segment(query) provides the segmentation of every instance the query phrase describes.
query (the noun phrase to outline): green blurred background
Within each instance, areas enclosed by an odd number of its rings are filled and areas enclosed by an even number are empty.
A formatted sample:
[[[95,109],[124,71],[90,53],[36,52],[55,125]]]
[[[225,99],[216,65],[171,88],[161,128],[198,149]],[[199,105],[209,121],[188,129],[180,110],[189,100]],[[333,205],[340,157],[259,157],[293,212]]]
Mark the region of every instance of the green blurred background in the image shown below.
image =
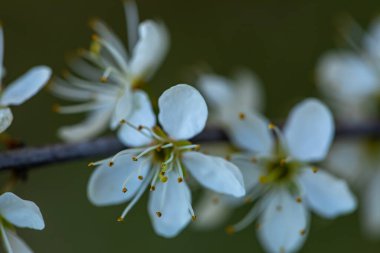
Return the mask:
[[[139,0],[138,4],[141,18],[160,18],[166,23],[171,33],[172,45],[168,58],[150,85],[157,96],[167,87],[180,82],[193,82],[193,72],[199,64],[211,66],[218,73],[227,74],[239,66],[246,66],[255,71],[263,81],[267,96],[266,111],[271,118],[283,118],[294,103],[307,96],[317,96],[314,80],[314,67],[319,55],[336,45],[336,18],[347,12],[364,26],[380,11],[380,1],[314,0],[305,1],[271,0],[262,1],[222,0],[194,0],[190,1],[168,0]],[[17,185],[15,192],[22,197],[35,201],[41,208],[47,225],[45,231],[39,232],[23,229],[18,232],[36,252],[179,252],[227,252],[236,251],[263,252],[255,238],[253,226],[233,236],[226,235],[222,229],[210,232],[196,232],[189,228],[176,238],[171,240],[163,239],[155,235],[146,212],[146,195],[138,204],[123,223],[117,223],[116,219],[125,206],[95,208],[86,199],[86,186],[91,170],[86,167],[88,160],[46,167],[30,172],[28,182]],[[6,84],[32,66],[39,64],[51,65],[57,74],[65,67],[64,56],[75,48],[88,46],[91,33],[87,24],[91,17],[100,17],[125,39],[125,24],[121,1],[115,0],[0,0],[0,17],[5,27],[5,64],[7,71]],[[34,146],[57,141],[56,130],[59,126],[76,122],[82,117],[54,115],[51,110],[51,105],[58,101],[46,92],[42,92],[24,105],[14,109],[15,120],[8,132]],[[380,242],[366,240],[361,233],[357,215],[355,214],[332,221],[327,221],[314,217],[309,238],[301,252],[380,252]],[[240,210],[231,221],[237,221],[244,212]],[[9,175],[2,173],[0,177],[3,182]]]

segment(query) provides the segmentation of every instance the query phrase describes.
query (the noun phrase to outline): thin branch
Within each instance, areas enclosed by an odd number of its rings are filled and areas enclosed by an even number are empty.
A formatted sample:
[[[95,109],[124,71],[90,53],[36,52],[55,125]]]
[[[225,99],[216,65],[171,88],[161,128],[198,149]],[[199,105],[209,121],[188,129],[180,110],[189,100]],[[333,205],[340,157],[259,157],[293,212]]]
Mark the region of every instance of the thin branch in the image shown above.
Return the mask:
[[[97,139],[76,143],[61,143],[48,145],[40,147],[28,147],[11,150],[0,153],[0,171],[11,170],[22,171],[26,169],[38,168],[44,165],[59,163],[89,158],[93,159],[97,157],[102,158],[112,155],[121,150],[127,148],[114,137],[102,137]],[[380,138],[380,122],[371,122],[364,125],[338,125],[336,132],[337,138],[348,137],[363,137]],[[207,128],[192,140],[195,143],[200,143],[216,141],[223,141],[228,139],[224,132],[218,128]]]

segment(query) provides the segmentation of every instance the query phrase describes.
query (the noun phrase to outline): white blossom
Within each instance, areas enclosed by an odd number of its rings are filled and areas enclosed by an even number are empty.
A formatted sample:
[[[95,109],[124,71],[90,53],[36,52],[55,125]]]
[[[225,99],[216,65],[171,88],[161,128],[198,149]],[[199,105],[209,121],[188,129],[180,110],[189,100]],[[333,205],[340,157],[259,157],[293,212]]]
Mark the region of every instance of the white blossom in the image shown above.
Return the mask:
[[[98,166],[90,178],[88,186],[88,196],[91,202],[98,206],[117,204],[130,201],[118,220],[122,221],[149,185],[151,191],[149,199],[148,210],[154,228],[157,234],[166,237],[175,237],[190,221],[196,217],[191,204],[191,192],[186,182],[189,178],[189,174],[202,186],[217,192],[240,197],[245,194],[243,179],[239,170],[236,166],[224,159],[214,156],[206,155],[196,151],[200,146],[187,141],[202,131],[205,126],[208,112],[206,104],[203,98],[197,90],[188,85],[180,84],[165,91],[161,96],[158,103],[160,111],[158,117],[161,127],[155,126],[155,120],[145,119],[152,124],[135,126],[127,121],[123,121],[129,138],[129,145],[136,147],[125,150],[112,157],[92,164]]]
[[[1,81],[5,76],[3,64],[4,52],[4,36],[2,27],[0,27],[0,133],[6,130],[11,124],[13,120],[13,115],[9,107],[10,106],[16,106],[21,104],[36,94],[46,83],[49,79],[51,75],[51,69],[46,66],[40,66],[34,67],[17,79],[10,84],[4,89]]]
[[[251,142],[251,148],[246,150],[247,154],[237,154],[232,156],[232,162],[245,171],[245,177],[249,177],[251,181],[247,186],[247,199],[255,202],[254,206],[242,221],[228,228],[229,232],[239,231],[257,219],[257,231],[259,239],[267,252],[284,253],[297,251],[302,245],[309,230],[309,209],[322,217],[331,219],[343,214],[352,212],[356,207],[356,201],[345,181],[339,179],[322,169],[316,167],[311,163],[323,161],[327,154],[334,135],[334,125],[332,116],[328,108],[317,99],[306,99],[293,109],[284,127],[283,133],[276,127],[266,120],[255,115],[246,115],[241,121],[241,135],[247,143],[241,148],[247,148]]]
[[[141,90],[142,86],[151,79],[153,75],[161,64],[168,51],[169,43],[168,33],[165,26],[159,21],[148,20],[139,24],[137,8],[133,1],[126,1],[124,5],[126,14],[128,31],[129,47],[128,52],[124,47],[120,39],[100,20],[94,20],[91,25],[96,34],[92,39],[90,50],[80,50],[79,55],[68,63],[73,73],[64,73],[65,80],[58,78],[51,88],[53,93],[62,98],[80,103],[75,105],[67,106],[59,106],[54,109],[61,113],[78,113],[87,112],[87,118],[82,122],[76,125],[63,127],[59,130],[59,134],[65,141],[77,141],[92,138],[108,128],[113,129],[117,128],[121,119],[126,119],[136,125],[141,124],[139,114],[144,113],[144,107],[148,99],[146,93]],[[120,140],[124,142],[125,138]]]
[[[11,192],[7,192],[0,195],[0,233],[2,238],[3,246],[7,253],[31,253],[33,252],[25,242],[16,234],[15,227],[24,228],[29,228],[38,230],[42,230],[45,226],[43,218],[39,208],[35,203],[30,201],[24,200],[20,198]]]

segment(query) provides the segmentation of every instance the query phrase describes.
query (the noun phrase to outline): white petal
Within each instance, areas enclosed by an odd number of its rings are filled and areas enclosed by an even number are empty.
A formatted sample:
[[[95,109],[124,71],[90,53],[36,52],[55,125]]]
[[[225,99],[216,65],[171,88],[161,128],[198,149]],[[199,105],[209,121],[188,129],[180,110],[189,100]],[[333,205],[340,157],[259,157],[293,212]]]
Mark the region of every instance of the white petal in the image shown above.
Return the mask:
[[[300,177],[299,181],[304,191],[307,203],[312,209],[316,213],[326,218],[334,218],[341,215],[353,212],[356,208],[357,205],[355,196],[353,195],[345,181],[337,178],[328,173],[321,170],[315,173],[310,169],[306,169]]]
[[[241,173],[237,167],[233,164],[222,158],[213,156],[205,155],[201,153],[197,152],[185,152],[183,155],[182,161],[186,168],[199,183],[205,187],[210,189],[216,192],[231,195],[237,197],[241,197],[245,195],[245,191],[243,178]]]
[[[290,153],[293,157],[302,161],[318,161],[324,159],[328,151],[334,136],[334,124],[332,115],[329,109],[317,99],[307,99],[294,107],[289,116],[284,129],[284,135],[286,143]]]
[[[208,112],[206,102],[198,91],[194,88],[185,84],[179,84],[172,87],[165,91],[160,97],[158,102],[160,111],[158,117],[160,123],[166,132],[173,138],[178,140],[181,139],[188,139],[201,132],[204,128],[206,123]]]
[[[348,139],[344,140],[335,141],[326,160],[326,163],[329,169],[330,169],[339,176],[342,177],[352,183],[358,182],[360,175],[364,170],[368,169],[372,169],[365,165],[370,162],[370,158],[365,155],[367,151],[363,145],[362,141],[355,139]]]
[[[246,192],[250,191],[251,189],[259,183],[259,178],[261,174],[261,170],[259,166],[257,164],[247,160],[237,159],[232,159],[231,162],[237,166],[241,172],[243,176]]]
[[[378,79],[376,70],[372,67],[370,63],[359,57],[349,52],[333,52],[327,54],[321,58],[318,65],[317,72],[320,87],[327,96],[340,98],[347,101],[360,99],[373,93],[374,92],[379,90]]]
[[[198,86],[200,90],[205,97],[208,104],[216,109],[220,109],[235,102],[233,98],[234,98],[234,87],[232,82],[224,77],[212,74],[204,74],[199,77],[198,82]]]
[[[137,127],[141,125],[151,128],[156,124],[156,117],[153,110],[151,103],[148,96],[145,92],[141,91],[136,91],[133,95],[133,109],[129,117],[125,119],[132,124]],[[118,132],[118,136],[119,140],[123,142],[127,146],[142,146],[147,144],[152,141],[151,138],[148,138],[144,135],[126,124],[125,124],[120,127]]]
[[[379,199],[380,187],[380,171],[377,171],[368,183],[367,187],[364,192],[363,200],[364,200],[362,208],[362,215],[364,228],[370,237],[378,238],[380,235],[380,203]]]
[[[18,105],[24,102],[33,96],[46,84],[49,79],[51,75],[51,69],[46,66],[38,66],[32,68],[26,73],[10,84],[5,89],[2,95],[0,100],[0,104],[5,105]]]
[[[224,198],[224,195],[219,194],[209,191],[207,191],[201,198],[197,204],[195,211],[197,215],[197,219],[193,226],[198,229],[205,230],[213,229],[223,224],[232,213],[234,209],[234,205],[232,205],[228,200],[231,198]]]
[[[368,54],[368,56],[376,58],[373,60],[379,60],[380,58],[380,48],[379,44],[380,40],[380,17],[376,17],[372,22],[370,26],[368,34],[364,39],[364,47],[366,50]]]
[[[6,192],[0,196],[0,215],[12,224],[18,227],[25,227],[40,230],[42,230],[45,226],[43,218],[39,208],[34,202],[22,199],[10,192]]]
[[[11,250],[12,248],[13,253],[33,253],[33,252],[29,246],[14,232],[6,229],[6,235],[8,240],[10,244]]]
[[[119,157],[114,161],[114,165],[110,167],[108,162],[105,162],[94,170],[89,180],[87,188],[87,194],[91,203],[97,206],[103,206],[119,204],[130,200],[135,194],[141,185],[142,181],[138,179],[138,176],[146,177],[151,166],[151,162],[150,158],[140,159],[137,161],[132,161],[132,155],[127,154]],[[126,186],[127,192],[123,194],[123,184],[127,177],[131,177]]]
[[[13,120],[13,115],[10,109],[10,108],[5,107],[0,109],[0,133],[1,133],[7,129],[11,124]]]
[[[166,28],[163,24],[149,20],[140,24],[139,29],[139,38],[135,47],[134,48],[131,60],[130,59],[129,67],[131,74],[137,79],[147,80],[151,78],[162,62],[167,53],[169,45],[169,37]]]
[[[308,230],[308,213],[303,204],[296,201],[296,197],[292,196],[285,190],[282,189],[269,195],[268,204],[265,208],[263,213],[259,221],[259,227],[258,234],[260,240],[267,252],[276,253],[288,253],[297,251],[301,247],[305,240]]]
[[[92,113],[82,122],[74,125],[61,127],[59,130],[59,136],[64,140],[68,142],[76,142],[90,139],[97,136],[102,132],[106,130],[108,126],[112,111],[104,109],[105,110],[98,110]]]
[[[159,182],[156,186],[156,190],[150,193],[148,207],[148,211],[150,215],[154,230],[158,235],[169,238],[174,237],[180,233],[187,225],[191,219],[191,216],[189,212],[189,203],[191,203],[191,194],[185,182],[178,183],[176,174],[173,172],[168,174],[168,181],[164,183]],[[160,212],[163,216],[158,217],[156,212]]]
[[[117,128],[122,120],[128,118],[133,109],[133,93],[131,89],[126,88],[123,92],[124,92],[117,100],[117,102],[115,106],[115,108],[110,124],[111,129],[113,129]]]
[[[241,69],[235,73],[236,87],[235,98],[238,99],[239,103],[235,103],[242,112],[255,110],[256,111],[262,111],[264,106],[264,100],[265,100],[261,82],[255,74],[247,69]]]
[[[242,149],[260,154],[266,155],[271,153],[274,143],[272,134],[268,126],[269,122],[258,114],[248,112],[244,114],[246,116],[242,120],[237,113],[235,116],[236,118],[231,120],[231,124],[228,132],[231,139],[233,143]]]
[[[132,51],[136,44],[138,39],[139,18],[139,15],[137,5],[135,1],[133,0],[129,0],[131,1],[124,1],[124,9],[127,25],[128,44],[129,46],[130,51]]]

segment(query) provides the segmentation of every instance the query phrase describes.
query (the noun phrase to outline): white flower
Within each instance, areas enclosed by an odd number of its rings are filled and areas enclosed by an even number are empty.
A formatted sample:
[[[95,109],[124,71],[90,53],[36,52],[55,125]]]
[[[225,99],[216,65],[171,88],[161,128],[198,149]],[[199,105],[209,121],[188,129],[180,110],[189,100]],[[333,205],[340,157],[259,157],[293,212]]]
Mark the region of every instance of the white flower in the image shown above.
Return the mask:
[[[331,167],[335,173],[347,179],[360,193],[362,203],[361,208],[361,215],[363,231],[371,238],[380,238],[380,202],[378,198],[378,194],[380,190],[380,171],[379,167],[380,161],[380,145],[378,141],[374,140],[367,140],[349,139],[347,140],[340,140],[333,145],[329,156],[326,161],[327,166]]]
[[[20,105],[33,96],[44,86],[49,79],[51,75],[51,69],[45,66],[38,66],[31,69],[26,73],[10,84],[2,91],[1,82],[5,74],[4,73],[3,61],[4,55],[4,41],[3,30],[0,26],[0,133],[4,131],[9,127],[13,120],[13,115],[9,107],[9,106]]]
[[[245,194],[242,175],[236,166],[224,159],[218,157],[206,155],[192,150],[198,149],[199,145],[195,145],[187,141],[202,131],[205,126],[208,113],[206,103],[197,90],[188,85],[180,84],[165,91],[159,99],[159,111],[158,119],[163,129],[154,126],[156,120],[147,120],[153,124],[135,127],[127,121],[124,121],[130,145],[140,147],[125,150],[108,159],[91,164],[99,165],[89,180],[88,189],[88,197],[93,204],[100,206],[116,204],[130,201],[119,219],[121,221],[131,209],[141,196],[149,185],[151,190],[148,207],[149,213],[156,233],[165,237],[175,237],[191,220],[196,218],[191,203],[191,194],[186,181],[190,173],[199,184],[213,191],[240,197]]]
[[[4,247],[7,253],[31,253],[33,252],[26,244],[22,239],[18,237],[15,231],[15,227],[36,229],[37,230],[42,230],[45,226],[43,218],[39,208],[36,204],[30,201],[23,200],[14,194],[10,192],[6,192],[0,196],[0,231]]]
[[[258,218],[257,230],[258,236],[265,249],[269,252],[278,253],[294,252],[301,247],[309,230],[309,209],[326,218],[333,218],[353,211],[356,207],[356,201],[345,182],[322,170],[316,168],[309,163],[323,161],[328,151],[334,135],[334,125],[332,116],[328,108],[316,99],[307,99],[295,107],[291,112],[289,118],[284,127],[284,134],[276,127],[270,124],[266,120],[253,115],[247,115],[241,122],[241,134],[246,143],[243,148],[248,147],[251,142],[250,154],[233,155],[232,161],[240,168],[244,168],[247,174],[250,173],[251,182],[247,197],[255,201],[254,207],[242,221],[228,229],[231,233],[242,229]],[[274,136],[269,129],[273,130]]]
[[[136,4],[132,1],[126,1],[125,6],[128,29],[129,47],[129,53],[123,46],[121,41],[105,24],[98,20],[91,22],[92,27],[96,33],[93,37],[91,51],[80,50],[80,57],[75,58],[69,62],[69,66],[72,70],[73,74],[65,73],[65,80],[59,78],[51,88],[53,93],[62,98],[82,103],[70,106],[56,107],[57,111],[61,113],[73,113],[88,112],[87,118],[82,122],[76,125],[63,127],[59,130],[59,134],[65,141],[77,141],[92,138],[108,128],[114,129],[118,126],[121,119],[126,119],[130,122],[137,125],[141,124],[139,115],[147,99],[147,94],[140,89],[142,85],[149,81],[160,65],[167,53],[169,45],[168,32],[162,23],[150,20],[145,21],[139,24]]]
[[[354,50],[341,50],[328,53],[320,60],[317,71],[320,87],[332,105],[337,117],[347,123],[354,121],[365,124],[370,120],[379,119],[379,105],[380,83],[379,71],[380,61],[380,19],[376,18],[371,25],[367,34],[355,23],[351,26],[362,32],[358,38],[347,35],[347,39],[354,46]],[[334,172],[346,179],[360,191],[363,202],[361,212],[363,230],[371,237],[380,237],[380,205],[377,194],[380,188],[380,144],[377,140],[369,139],[353,139],[351,140],[339,140],[332,148],[331,152],[326,161],[328,167],[332,168]],[[355,39],[361,43],[354,43]]]
[[[362,38],[352,38],[351,34],[345,35],[348,42],[352,45],[354,50],[342,49],[329,52],[324,55],[320,60],[317,67],[317,76],[319,88],[329,100],[328,102],[333,106],[339,119],[361,120],[366,119],[373,119],[379,114],[378,107],[379,102],[378,97],[380,93],[380,79],[379,75],[380,57],[380,19],[376,19],[367,34],[362,34]],[[359,43],[355,43],[354,40],[359,40]],[[356,23],[351,26],[357,26]]]

